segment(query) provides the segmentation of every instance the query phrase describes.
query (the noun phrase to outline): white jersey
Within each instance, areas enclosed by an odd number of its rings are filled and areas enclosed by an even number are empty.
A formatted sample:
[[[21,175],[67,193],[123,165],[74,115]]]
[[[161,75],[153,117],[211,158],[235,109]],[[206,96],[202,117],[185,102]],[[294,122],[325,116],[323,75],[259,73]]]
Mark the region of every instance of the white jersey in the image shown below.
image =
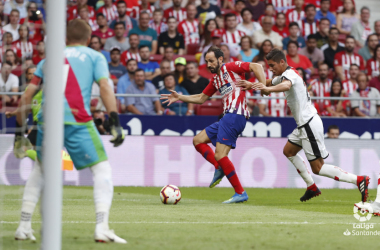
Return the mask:
[[[306,85],[296,69],[292,68],[293,67],[289,67],[279,76],[275,77],[272,81],[272,85],[276,85],[279,84],[285,80],[289,80],[292,84],[291,88],[287,91],[285,91],[285,96],[289,107],[296,122],[298,127],[302,126],[310,121],[310,119],[318,112],[315,108],[311,103],[310,97],[307,90]]]

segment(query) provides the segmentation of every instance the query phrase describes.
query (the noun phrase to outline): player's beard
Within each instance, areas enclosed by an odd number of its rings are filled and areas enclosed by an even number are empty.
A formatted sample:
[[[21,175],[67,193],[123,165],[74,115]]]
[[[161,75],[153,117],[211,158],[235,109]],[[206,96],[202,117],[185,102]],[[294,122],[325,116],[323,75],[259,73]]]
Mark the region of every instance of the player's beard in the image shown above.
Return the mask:
[[[354,48],[348,48],[347,46],[346,50],[347,52],[352,53],[354,50]]]
[[[218,64],[217,68],[209,67],[210,72],[214,74],[217,73],[218,73],[218,72],[220,68],[220,65],[218,60]]]

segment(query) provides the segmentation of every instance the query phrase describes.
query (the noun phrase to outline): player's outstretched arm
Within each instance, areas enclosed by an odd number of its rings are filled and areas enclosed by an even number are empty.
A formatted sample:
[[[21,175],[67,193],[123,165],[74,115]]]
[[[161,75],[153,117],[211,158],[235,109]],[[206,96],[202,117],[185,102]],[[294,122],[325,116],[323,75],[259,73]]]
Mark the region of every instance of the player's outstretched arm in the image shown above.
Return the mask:
[[[264,84],[266,84],[266,79],[264,71],[262,65],[257,63],[250,63],[249,67],[251,72],[255,72],[254,73],[258,81]]]
[[[179,100],[187,103],[202,104],[207,100],[209,99],[209,96],[205,95],[207,94],[202,93],[195,95],[181,95],[176,92],[171,90],[172,93],[170,94],[161,94],[161,100],[165,100],[163,103],[163,104],[168,103],[168,107],[169,106]]]
[[[277,85],[268,87],[263,84],[259,82],[251,83],[253,88],[253,89],[260,90],[266,93],[279,92],[283,92],[287,91],[291,88],[292,84],[291,81],[287,80],[285,80],[283,81]]]

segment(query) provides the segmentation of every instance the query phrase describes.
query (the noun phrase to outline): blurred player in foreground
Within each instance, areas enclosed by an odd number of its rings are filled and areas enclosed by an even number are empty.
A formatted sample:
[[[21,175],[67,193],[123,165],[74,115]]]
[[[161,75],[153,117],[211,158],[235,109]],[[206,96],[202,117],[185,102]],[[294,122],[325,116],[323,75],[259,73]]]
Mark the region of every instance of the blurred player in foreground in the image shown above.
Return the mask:
[[[162,103],[168,103],[168,106],[178,100],[189,103],[202,104],[218,91],[223,96],[224,110],[224,117],[219,121],[209,126],[193,138],[193,143],[197,151],[208,161],[215,167],[214,177],[209,188],[215,187],[222,179],[226,175],[229,181],[235,190],[235,194],[228,200],[222,203],[240,203],[248,200],[248,195],[244,190],[235,171],[235,167],[229,159],[228,154],[230,150],[235,148],[238,136],[242,133],[246,125],[246,122],[250,115],[248,110],[245,90],[236,86],[237,82],[245,78],[245,73],[252,71],[258,80],[265,83],[265,77],[263,69],[260,64],[243,62],[239,61],[223,64],[224,56],[223,52],[217,46],[213,46],[206,52],[205,59],[208,67],[211,73],[215,74],[208,85],[201,94],[187,96],[181,95],[174,91],[170,94],[162,94],[162,99],[167,99]],[[207,144],[211,142],[216,147],[215,152]]]
[[[377,195],[375,201],[371,203],[369,202],[363,202],[355,203],[355,206],[361,209],[361,210],[365,210],[366,212],[373,213],[373,215],[378,216],[380,216],[380,173],[378,179]]]
[[[322,193],[315,184],[309,172],[303,159],[298,153],[302,148],[312,168],[313,173],[319,175],[331,178],[339,181],[351,183],[356,185],[361,193],[363,203],[367,200],[368,194],[369,176],[358,176],[347,172],[336,166],[324,163],[324,159],[329,155],[324,144],[324,130],[322,121],[313,105],[311,103],[310,97],[306,88],[306,85],[296,69],[288,66],[285,54],[281,50],[273,49],[266,57],[270,69],[276,77],[275,78],[266,80],[266,84],[259,82],[253,83],[246,81],[241,81],[236,85],[248,90],[252,89],[261,90],[261,93],[267,95],[273,92],[285,92],[287,103],[297,124],[297,128],[291,134],[288,141],[283,150],[284,154],[293,164],[307,185],[307,189],[304,195],[299,200],[306,201]]]
[[[114,137],[111,141],[116,146],[121,145],[124,139],[123,131],[119,123],[117,112],[116,101],[113,91],[108,84],[108,65],[103,55],[87,47],[90,41],[91,29],[84,20],[77,19],[70,21],[67,27],[66,40],[67,46],[64,51],[65,55],[64,76],[66,80],[64,95],[64,144],[74,163],[75,167],[79,170],[89,167],[93,173],[94,189],[94,196],[96,215],[95,242],[107,242],[126,243],[125,240],[115,235],[108,225],[109,212],[113,196],[112,171],[99,135],[95,127],[90,111],[90,100],[92,85],[95,80],[99,84],[101,97],[109,115],[111,130]],[[40,164],[43,135],[43,114],[42,109],[38,118],[39,122],[37,136],[37,160],[24,190],[20,224],[15,235],[15,239],[20,240],[30,239],[35,240],[31,226],[31,218],[40,196],[43,185],[42,167],[60,167],[58,166],[44,166]],[[30,104],[32,99],[44,77],[43,66],[46,60],[42,60],[38,65],[30,84],[21,98],[21,104]],[[29,111],[29,105],[19,106],[20,112],[17,113],[16,124],[19,129],[15,133],[16,141],[20,138],[25,119]]]

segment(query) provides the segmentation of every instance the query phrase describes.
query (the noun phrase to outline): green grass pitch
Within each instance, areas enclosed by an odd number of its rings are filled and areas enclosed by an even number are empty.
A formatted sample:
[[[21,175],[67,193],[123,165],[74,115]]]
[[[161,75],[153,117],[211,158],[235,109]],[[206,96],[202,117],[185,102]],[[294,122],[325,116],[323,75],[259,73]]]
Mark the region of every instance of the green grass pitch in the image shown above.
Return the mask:
[[[160,187],[116,187],[110,218],[110,226],[120,236],[128,240],[128,245],[106,244],[97,244],[93,240],[95,214],[91,187],[65,187],[63,199],[62,249],[78,250],[109,249],[231,249],[363,249],[378,249],[380,236],[345,236],[342,232],[362,229],[353,229],[353,223],[359,223],[353,216],[353,204],[361,199],[358,190],[348,190],[328,189],[322,190],[322,195],[305,203],[299,201],[305,190],[301,189],[246,189],[250,198],[247,203],[227,205],[220,203],[233,195],[233,188],[181,188],[183,198],[177,206],[161,204],[159,196]],[[41,224],[39,206],[33,218],[33,227],[38,243],[14,241],[13,237],[19,218],[23,186],[0,186],[0,249],[39,249]],[[380,230],[380,218],[373,216],[370,222],[374,227],[368,231]],[[377,190],[369,190],[373,200]]]

